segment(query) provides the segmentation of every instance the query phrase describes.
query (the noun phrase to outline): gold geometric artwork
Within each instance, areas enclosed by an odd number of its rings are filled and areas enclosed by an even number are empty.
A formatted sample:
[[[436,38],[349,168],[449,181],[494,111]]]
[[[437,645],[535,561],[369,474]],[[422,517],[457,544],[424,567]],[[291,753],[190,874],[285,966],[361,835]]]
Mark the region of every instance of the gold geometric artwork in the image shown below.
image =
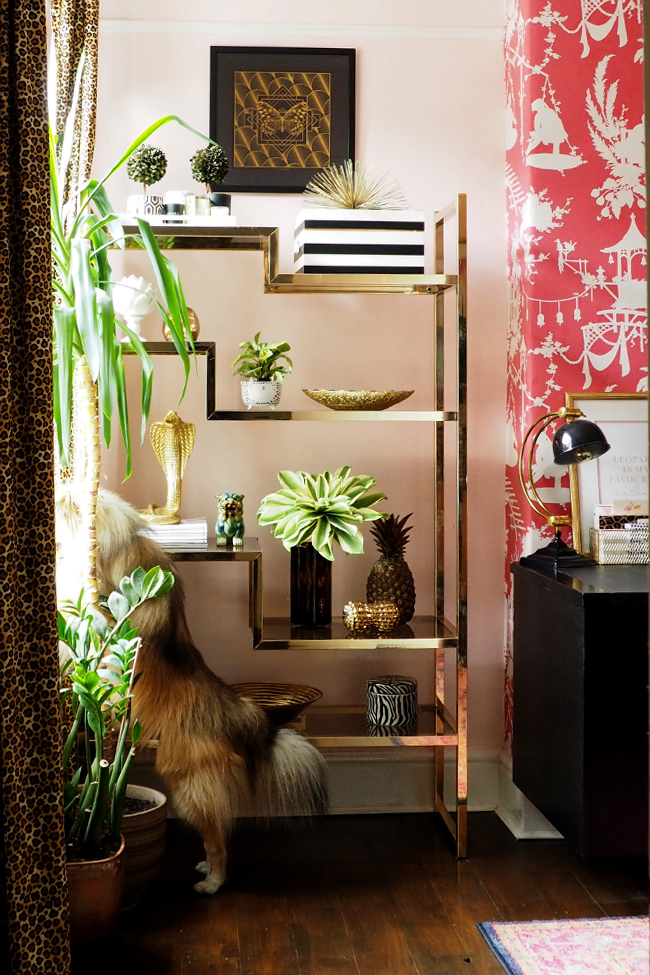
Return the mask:
[[[329,72],[256,71],[234,71],[234,109],[233,166],[244,168],[322,168],[330,164],[331,104],[331,76]]]

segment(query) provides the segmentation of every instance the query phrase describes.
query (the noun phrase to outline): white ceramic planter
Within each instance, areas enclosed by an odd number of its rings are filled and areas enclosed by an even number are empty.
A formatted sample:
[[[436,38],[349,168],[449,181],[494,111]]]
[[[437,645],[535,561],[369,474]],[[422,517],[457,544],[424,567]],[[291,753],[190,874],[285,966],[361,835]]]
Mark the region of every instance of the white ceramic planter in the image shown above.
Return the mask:
[[[273,410],[280,400],[282,388],[282,383],[278,381],[261,381],[243,380],[241,384],[242,400],[249,410],[255,406],[263,407]]]

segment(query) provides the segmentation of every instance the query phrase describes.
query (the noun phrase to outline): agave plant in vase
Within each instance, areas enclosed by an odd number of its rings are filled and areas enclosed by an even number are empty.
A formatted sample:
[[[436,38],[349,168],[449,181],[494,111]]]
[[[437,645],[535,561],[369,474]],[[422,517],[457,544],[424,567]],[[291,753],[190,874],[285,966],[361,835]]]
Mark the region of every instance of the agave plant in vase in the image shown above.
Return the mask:
[[[137,658],[140,639],[129,618],[149,598],[162,598],[175,583],[172,572],[156,567],[146,572],[140,567],[107,597],[105,612],[85,600],[83,590],[77,602],[64,602],[58,615],[59,639],[66,652],[61,668],[61,696],[66,738],[63,750],[64,807],[71,927],[74,941],[93,941],[107,934],[119,913],[122,890],[124,842],[120,832],[129,773],[141,732],[139,722],[131,720],[131,705],[134,687],[138,679]]]
[[[372,490],[376,480],[366,475],[352,475],[350,467],[345,466],[332,473],[313,475],[303,472],[280,471],[278,477],[283,489],[264,498],[257,514],[259,524],[272,526],[274,536],[281,539],[291,554],[291,625],[310,628],[331,625],[331,564],[334,560],[334,544],[338,545],[346,554],[363,554],[363,540],[360,525],[386,517],[385,513],[375,510],[373,506],[387,497],[381,492]]]

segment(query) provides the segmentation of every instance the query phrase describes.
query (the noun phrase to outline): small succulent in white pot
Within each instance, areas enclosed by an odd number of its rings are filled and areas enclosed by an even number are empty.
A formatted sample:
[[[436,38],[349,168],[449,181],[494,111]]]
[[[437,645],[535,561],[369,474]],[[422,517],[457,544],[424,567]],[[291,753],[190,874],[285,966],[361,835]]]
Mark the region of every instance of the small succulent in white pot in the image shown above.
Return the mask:
[[[264,406],[274,409],[280,399],[284,376],[292,371],[293,362],[286,354],[290,349],[288,342],[268,343],[260,341],[261,332],[257,332],[252,341],[241,342],[239,347],[243,352],[233,361],[232,366],[238,366],[233,374],[245,377],[241,382],[242,398],[249,410],[253,406]]]

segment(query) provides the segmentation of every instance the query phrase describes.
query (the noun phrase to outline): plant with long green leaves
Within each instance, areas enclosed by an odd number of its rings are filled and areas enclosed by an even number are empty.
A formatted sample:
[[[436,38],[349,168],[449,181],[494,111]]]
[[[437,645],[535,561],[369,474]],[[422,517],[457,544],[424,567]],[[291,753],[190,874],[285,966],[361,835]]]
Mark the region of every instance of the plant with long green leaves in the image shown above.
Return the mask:
[[[55,131],[55,112],[50,108],[50,177],[54,304],[53,324],[54,380],[54,412],[60,462],[64,468],[70,464],[70,438],[75,363],[82,357],[86,360],[92,382],[96,384],[103,436],[108,447],[111,441],[111,419],[116,407],[126,456],[126,477],[131,473],[131,444],[123,353],[127,350],[137,355],[142,365],[141,405],[142,421],[141,434],[143,440],[151,402],[153,370],[152,362],[141,339],[121,321],[118,328],[129,338],[125,344],[118,339],[112,295],[112,273],[109,260],[109,249],[129,246],[144,249],[154,272],[160,293],[157,307],[183,365],[184,377],[180,399],[185,395],[190,369],[190,355],[194,348],[186,304],[177,267],[163,253],[149,223],[137,217],[138,233],[125,233],[119,218],[110,203],[106,189],[106,182],[126,164],[153,133],[173,121],[207,142],[213,142],[175,115],[167,115],[153,123],[133,141],[101,179],[92,179],[79,188],[68,187],[75,140],[75,120],[84,61],[82,56],[77,74],[70,112],[62,136]]]
[[[246,379],[253,381],[283,381],[284,376],[291,372],[293,364],[291,359],[286,354],[290,349],[288,342],[268,343],[260,341],[261,332],[257,332],[252,341],[247,341],[240,343],[241,354],[233,361],[232,366],[239,366],[232,375],[241,375]],[[279,362],[282,358],[286,364]]]
[[[74,367],[77,359],[85,356],[93,383],[97,383],[103,435],[108,447],[111,441],[111,420],[116,406],[126,454],[126,477],[131,474],[131,444],[123,354],[126,348],[137,355],[142,365],[141,409],[143,438],[151,402],[153,368],[151,359],[141,339],[122,322],[118,326],[128,337],[128,343],[119,342],[112,298],[112,275],[108,253],[111,247],[125,248],[127,240],[146,251],[156,277],[161,297],[156,304],[182,362],[185,376],[181,394],[181,400],[187,385],[193,341],[178,269],[160,250],[149,223],[137,217],[139,234],[126,234],[108,199],[105,184],[152,132],[173,120],[188,128],[177,116],[166,116],[153,124],[134,141],[102,179],[89,181],[71,200],[65,200],[64,193],[72,151],[73,127],[70,120],[61,142],[50,130],[51,231],[52,238],[54,305],[53,319],[54,379],[54,410],[60,460],[63,467],[69,464]]]
[[[65,602],[58,615],[59,639],[68,649],[69,655],[61,667],[61,695],[64,706],[63,713],[72,715],[63,751],[64,798],[67,856],[94,859],[100,855],[100,846],[106,835],[114,842],[119,841],[126,788],[141,729],[138,720],[131,722],[131,707],[134,689],[138,679],[137,662],[140,639],[130,621],[133,612],[148,599],[163,597],[174,585],[172,572],[156,567],[146,572],[141,568],[121,580],[118,590],[111,593],[106,603],[108,618],[94,606],[84,604],[83,590],[77,602]],[[82,731],[84,746],[83,762],[73,769],[78,760],[78,747]],[[112,738],[115,742],[114,758],[109,761],[107,743]]]
[[[303,472],[280,471],[278,477],[283,489],[264,498],[257,514],[259,524],[272,526],[274,536],[283,540],[284,547],[289,549],[309,541],[327,560],[334,561],[333,544],[337,544],[346,554],[363,554],[363,537],[360,530],[360,524],[387,517],[386,513],[374,510],[373,505],[387,497],[381,492],[371,492],[376,482],[372,477],[363,475],[352,476],[350,467],[345,466],[332,473],[313,475]]]

